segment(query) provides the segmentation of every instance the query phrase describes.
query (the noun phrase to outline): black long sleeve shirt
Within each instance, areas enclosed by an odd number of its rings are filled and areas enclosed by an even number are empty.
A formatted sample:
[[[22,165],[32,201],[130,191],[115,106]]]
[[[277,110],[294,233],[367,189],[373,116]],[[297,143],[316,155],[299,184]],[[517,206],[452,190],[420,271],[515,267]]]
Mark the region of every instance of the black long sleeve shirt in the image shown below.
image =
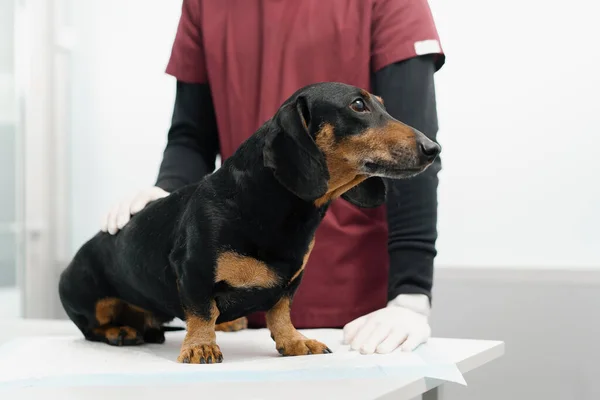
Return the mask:
[[[438,173],[442,167],[439,156],[434,164],[423,173],[409,180],[388,180],[387,216],[389,231],[388,249],[390,258],[388,300],[392,299],[401,294],[424,294],[431,298],[434,259],[436,255],[437,225],[437,197]],[[209,85],[185,83],[178,80],[172,123],[157,180],[156,185],[167,191],[172,191],[184,185],[198,181],[205,175],[214,172],[216,158],[219,153],[218,129]],[[433,56],[420,56],[389,65],[372,75],[372,92],[382,97],[391,116],[421,131],[435,141],[438,129],[434,79],[435,65]]]

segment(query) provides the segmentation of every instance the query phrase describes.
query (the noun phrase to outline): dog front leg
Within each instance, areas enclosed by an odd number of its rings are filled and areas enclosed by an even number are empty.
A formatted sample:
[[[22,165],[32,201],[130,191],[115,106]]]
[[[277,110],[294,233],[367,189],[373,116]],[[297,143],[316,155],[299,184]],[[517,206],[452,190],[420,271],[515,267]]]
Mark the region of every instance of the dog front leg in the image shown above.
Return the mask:
[[[286,295],[279,300],[266,314],[266,322],[279,353],[285,356],[292,356],[314,354],[324,354],[331,353],[331,350],[324,344],[318,341],[307,338],[298,331],[292,324],[290,315],[291,305],[291,298]]]
[[[178,361],[184,363],[205,364],[218,363],[222,362],[223,358],[221,351],[216,342],[215,326],[219,312],[215,302],[211,299],[211,306],[208,312],[197,312],[186,314],[187,333],[182,345]]]

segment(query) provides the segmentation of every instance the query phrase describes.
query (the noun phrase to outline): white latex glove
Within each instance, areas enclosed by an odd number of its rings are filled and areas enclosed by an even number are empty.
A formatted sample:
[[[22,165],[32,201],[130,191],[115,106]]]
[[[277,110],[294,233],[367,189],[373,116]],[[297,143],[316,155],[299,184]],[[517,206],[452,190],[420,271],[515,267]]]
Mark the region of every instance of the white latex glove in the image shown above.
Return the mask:
[[[103,217],[101,229],[104,232],[108,232],[114,235],[128,223],[131,216],[139,212],[149,203],[155,200],[166,197],[169,193],[158,187],[154,186],[140,191],[136,194],[114,205],[109,212]]]
[[[428,320],[430,309],[429,300],[426,295],[416,294],[411,295],[403,294],[390,301],[386,307],[358,318],[346,325],[343,330],[344,344],[350,344],[353,350],[359,350],[362,354],[383,353],[390,353],[399,347],[403,351],[411,351],[421,344],[426,342],[431,337],[431,330]]]

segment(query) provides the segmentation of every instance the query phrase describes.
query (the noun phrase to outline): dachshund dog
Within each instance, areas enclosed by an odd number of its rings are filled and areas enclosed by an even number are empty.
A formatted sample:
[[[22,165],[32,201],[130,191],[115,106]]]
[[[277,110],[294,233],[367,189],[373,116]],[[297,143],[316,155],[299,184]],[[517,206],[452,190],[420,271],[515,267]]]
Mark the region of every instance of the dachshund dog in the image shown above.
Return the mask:
[[[99,232],[81,247],[60,277],[59,294],[66,313],[87,340],[116,345],[132,345],[164,342],[165,323],[176,318],[186,321],[187,331],[177,361],[185,363],[218,363],[224,360],[214,333],[224,324],[238,324],[243,317],[256,311],[265,311],[267,326],[280,354],[288,356],[331,353],[326,345],[306,337],[296,330],[291,321],[290,308],[314,243],[315,232],[332,201],[340,197],[358,207],[378,207],[386,198],[386,179],[409,178],[425,171],[442,149],[422,133],[390,117],[379,97],[359,88],[341,83],[325,82],[303,87],[284,102],[273,117],[267,121],[250,137],[213,173],[150,204],[133,218],[117,235]]]

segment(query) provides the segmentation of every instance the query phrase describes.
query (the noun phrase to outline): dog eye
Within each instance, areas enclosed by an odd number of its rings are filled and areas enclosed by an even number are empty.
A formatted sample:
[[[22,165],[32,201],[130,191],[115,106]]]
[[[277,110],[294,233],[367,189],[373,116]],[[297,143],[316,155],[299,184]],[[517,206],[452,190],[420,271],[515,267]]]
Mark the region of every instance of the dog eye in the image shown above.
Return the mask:
[[[359,98],[359,99],[354,100],[351,105],[351,107],[354,111],[359,112],[364,112],[368,111],[368,110],[363,100]]]

